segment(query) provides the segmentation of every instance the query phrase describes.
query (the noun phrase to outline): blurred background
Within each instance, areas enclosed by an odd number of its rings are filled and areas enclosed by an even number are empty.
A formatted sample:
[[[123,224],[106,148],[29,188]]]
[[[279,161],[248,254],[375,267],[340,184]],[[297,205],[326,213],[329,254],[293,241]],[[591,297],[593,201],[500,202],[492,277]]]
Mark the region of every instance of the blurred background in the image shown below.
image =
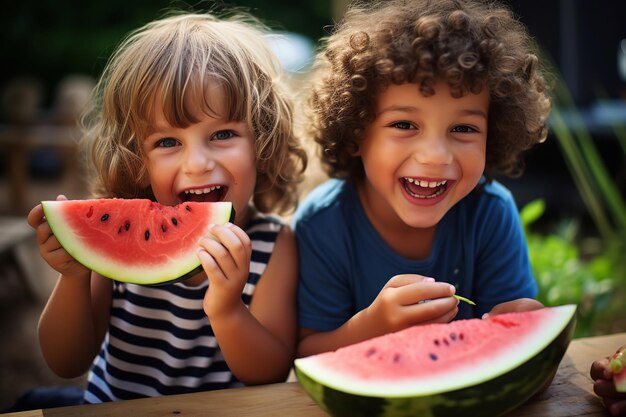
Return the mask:
[[[39,200],[52,199],[61,192],[71,198],[83,198],[87,195],[76,153],[77,118],[89,98],[89,93],[114,48],[126,33],[156,18],[171,8],[193,11],[236,6],[253,13],[276,32],[270,39],[286,70],[297,81],[306,77],[319,39],[342,14],[347,0],[240,0],[220,3],[210,2],[188,3],[157,0],[110,0],[85,3],[73,0],[7,2],[0,17],[2,64],[0,70],[0,282],[0,410],[13,402],[17,395],[30,388],[43,385],[82,384],[82,380],[61,380],[50,373],[41,357],[36,336],[37,319],[56,277],[40,260],[24,216]],[[619,0],[505,0],[534,36],[554,78],[554,107],[548,141],[527,153],[525,174],[518,179],[499,179],[513,191],[521,211],[535,274],[540,285],[540,300],[548,305],[575,303],[579,305],[577,337],[626,331],[626,208],[624,201],[626,186],[626,24],[626,2]],[[313,162],[304,192],[323,177]]]

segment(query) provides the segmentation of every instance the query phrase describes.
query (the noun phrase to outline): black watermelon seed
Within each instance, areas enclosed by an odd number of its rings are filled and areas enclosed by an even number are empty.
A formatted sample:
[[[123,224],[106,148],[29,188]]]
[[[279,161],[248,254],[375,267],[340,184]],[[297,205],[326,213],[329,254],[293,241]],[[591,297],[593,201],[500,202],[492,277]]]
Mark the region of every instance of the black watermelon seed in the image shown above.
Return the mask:
[[[192,211],[190,206],[186,205],[185,208],[186,210],[191,212]]]
[[[109,214],[106,213],[101,216],[100,221],[104,222],[105,221],[109,219]]]
[[[150,236],[150,234],[149,230],[146,230],[144,236],[146,241],[148,241]]]
[[[166,232],[167,229],[165,225],[166,224],[162,224],[161,227],[162,231],[165,232]]]
[[[130,227],[130,223],[128,222],[127,221],[124,225],[125,230],[128,231]]]
[[[366,356],[369,357],[373,356],[377,352],[376,348],[371,348],[366,352]]]
[[[450,335],[450,339],[453,341],[455,341],[457,337],[455,333],[451,333]]]
[[[429,356],[432,361],[437,361],[438,359],[437,355],[433,354],[435,353],[430,353]]]
[[[178,226],[177,225],[178,222],[176,218],[172,218],[171,220],[174,226]]]
[[[122,228],[124,227],[120,226],[118,230],[118,234],[121,234],[122,232]]]

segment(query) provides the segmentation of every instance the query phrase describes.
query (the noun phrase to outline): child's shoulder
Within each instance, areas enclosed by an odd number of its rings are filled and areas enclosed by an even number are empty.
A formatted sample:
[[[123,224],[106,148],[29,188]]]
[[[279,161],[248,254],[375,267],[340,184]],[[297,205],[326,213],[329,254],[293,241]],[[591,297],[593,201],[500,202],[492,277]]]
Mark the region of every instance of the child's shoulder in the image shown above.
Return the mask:
[[[513,211],[517,212],[516,204],[514,197],[509,189],[502,184],[494,180],[489,182],[481,182],[476,190],[468,195],[464,200],[464,205],[466,209],[471,211],[476,215],[486,215],[490,214],[494,215],[505,212]]]
[[[345,204],[352,204],[351,202],[356,195],[356,191],[351,183],[344,180],[334,179],[329,179],[316,187],[304,198],[295,213],[293,218],[295,223],[309,220],[314,217],[325,216],[333,216],[339,214]]]
[[[273,214],[267,214],[256,211],[254,213],[246,225],[244,229],[249,235],[256,232],[277,232],[281,230],[287,223],[283,218],[277,215]]]
[[[508,201],[512,200],[513,198],[512,194],[509,189],[502,184],[494,180],[485,184],[483,188],[483,192],[488,196],[499,200]]]

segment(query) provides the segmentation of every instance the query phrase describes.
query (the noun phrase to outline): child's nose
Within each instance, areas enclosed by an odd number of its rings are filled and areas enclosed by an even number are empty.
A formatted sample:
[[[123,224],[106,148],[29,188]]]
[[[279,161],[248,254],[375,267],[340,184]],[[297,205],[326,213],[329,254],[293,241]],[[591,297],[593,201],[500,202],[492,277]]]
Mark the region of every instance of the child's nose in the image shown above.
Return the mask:
[[[453,158],[447,138],[445,136],[437,135],[432,135],[419,141],[415,150],[414,151],[414,158],[418,163],[426,165],[446,165],[451,163]]]
[[[193,148],[188,151],[185,156],[184,167],[187,173],[195,174],[213,170],[215,168],[216,162],[214,157],[208,151],[196,148]]]

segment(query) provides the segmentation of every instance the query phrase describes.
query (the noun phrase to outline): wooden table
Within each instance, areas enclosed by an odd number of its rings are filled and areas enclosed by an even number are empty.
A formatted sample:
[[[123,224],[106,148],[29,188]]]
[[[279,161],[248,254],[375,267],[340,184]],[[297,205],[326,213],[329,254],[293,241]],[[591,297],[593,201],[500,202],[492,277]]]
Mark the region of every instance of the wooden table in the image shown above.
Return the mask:
[[[319,417],[328,416],[306,394],[295,381],[278,384],[225,390],[118,402],[94,405],[89,405],[30,411],[4,415],[16,417],[47,417],[108,416],[112,417],[183,416],[227,416],[240,417],[253,416],[284,417],[298,417],[302,416]],[[589,370],[592,361],[613,352],[619,346],[626,343],[626,333],[574,340],[570,345],[554,380],[548,389],[511,413],[510,417],[551,417],[608,416],[599,400],[593,393]]]

